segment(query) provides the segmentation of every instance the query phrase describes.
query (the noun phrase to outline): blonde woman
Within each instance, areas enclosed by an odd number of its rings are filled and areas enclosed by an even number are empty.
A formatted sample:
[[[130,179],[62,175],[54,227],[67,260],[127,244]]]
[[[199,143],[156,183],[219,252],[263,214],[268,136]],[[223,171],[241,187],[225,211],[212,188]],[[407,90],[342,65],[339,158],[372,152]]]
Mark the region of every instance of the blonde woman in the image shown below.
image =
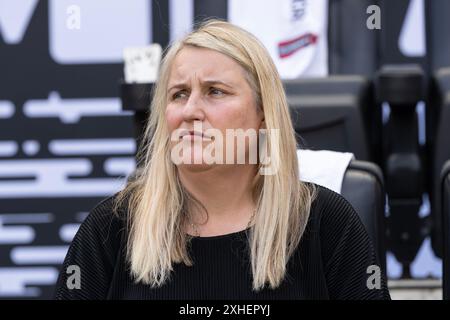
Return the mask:
[[[69,249],[58,281],[56,299],[389,299],[383,275],[378,287],[372,288],[367,270],[370,265],[378,265],[374,250],[362,224],[352,207],[339,195],[325,188],[299,181],[295,134],[292,126],[285,95],[278,73],[266,50],[253,35],[227,22],[210,20],[171,46],[165,54],[151,106],[151,115],[145,133],[145,143],[138,157],[139,168],[123,190],[98,204],[82,224]],[[80,269],[79,284],[71,277],[74,265]],[[246,135],[243,143],[236,142],[243,131]]]

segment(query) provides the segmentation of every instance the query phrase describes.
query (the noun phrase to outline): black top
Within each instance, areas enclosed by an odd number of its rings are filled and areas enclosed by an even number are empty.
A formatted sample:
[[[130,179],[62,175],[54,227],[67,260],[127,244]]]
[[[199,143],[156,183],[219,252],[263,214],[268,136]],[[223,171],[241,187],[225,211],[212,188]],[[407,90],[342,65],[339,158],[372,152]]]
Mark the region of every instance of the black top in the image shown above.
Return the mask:
[[[229,234],[210,237],[193,237],[190,243],[189,250],[194,263],[193,267],[188,267],[181,263],[174,265],[174,270],[169,281],[159,288],[152,288],[148,285],[134,282],[127,270],[128,264],[125,259],[126,232],[124,222],[112,213],[113,196],[102,201],[93,209],[80,227],[67,253],[58,281],[55,295],[55,299],[246,299],[250,300],[261,299],[390,299],[384,275],[381,276],[381,289],[369,285],[375,284],[374,271],[366,269],[372,265],[379,265],[372,244],[360,219],[349,203],[340,195],[326,188],[317,186],[318,195],[312,205],[309,221],[300,243],[288,264],[286,277],[278,288],[272,289],[267,287],[257,293],[252,291],[252,279],[249,258],[246,249],[246,238],[249,229]],[[75,274],[73,269],[66,270],[71,265],[78,265],[80,272],[80,289],[68,289],[67,284],[68,278]],[[75,284],[73,276],[68,282]]]

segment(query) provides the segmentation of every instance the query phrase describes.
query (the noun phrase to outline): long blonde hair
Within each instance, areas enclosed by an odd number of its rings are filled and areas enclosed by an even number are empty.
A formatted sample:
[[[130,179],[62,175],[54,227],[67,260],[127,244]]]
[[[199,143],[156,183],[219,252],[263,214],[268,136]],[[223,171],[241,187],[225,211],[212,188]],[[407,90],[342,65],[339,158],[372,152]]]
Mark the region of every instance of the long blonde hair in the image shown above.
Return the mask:
[[[257,206],[254,225],[251,229],[249,235],[250,260],[253,277],[253,289],[257,291],[263,289],[267,284],[272,288],[278,287],[284,278],[288,261],[298,245],[305,229],[308,220],[311,204],[315,196],[315,189],[303,183],[299,179],[295,134],[291,121],[284,89],[275,66],[268,53],[261,43],[251,34],[240,28],[227,22],[213,19],[205,22],[192,32],[170,46],[163,59],[151,106],[151,114],[143,138],[142,146],[138,154],[138,169],[133,178],[129,179],[124,189],[115,196],[115,212],[127,198],[128,233],[127,257],[131,267],[131,273],[135,280],[156,287],[163,285],[173,270],[174,263],[183,263],[192,267],[192,262],[187,249],[188,236],[183,228],[186,217],[186,209],[192,200],[180,182],[176,168],[170,157],[170,137],[165,119],[165,110],[167,103],[167,88],[171,66],[178,52],[185,46],[191,46],[215,50],[232,58],[245,69],[248,81],[254,92],[257,102],[263,109],[266,129],[268,133],[265,143],[271,158],[279,164],[277,172],[271,175],[263,175],[259,174],[255,176],[253,193]],[[279,139],[274,139],[270,132],[273,127],[279,129]]]

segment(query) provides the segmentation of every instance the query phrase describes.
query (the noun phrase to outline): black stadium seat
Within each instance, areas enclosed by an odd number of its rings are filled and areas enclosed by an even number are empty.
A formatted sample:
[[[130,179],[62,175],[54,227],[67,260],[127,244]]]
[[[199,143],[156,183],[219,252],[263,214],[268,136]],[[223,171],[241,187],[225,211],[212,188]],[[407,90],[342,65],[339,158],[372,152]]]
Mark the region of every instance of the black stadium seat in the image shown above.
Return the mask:
[[[403,277],[410,277],[410,266],[414,260],[428,230],[425,229],[425,219],[420,216],[419,211],[422,205],[424,189],[423,174],[424,169],[422,148],[419,143],[419,124],[416,109],[418,102],[424,99],[424,72],[421,66],[416,64],[384,65],[377,73],[375,85],[377,102],[388,104],[390,111],[388,119],[383,127],[383,159],[382,164],[386,185],[386,190],[389,197],[389,215],[387,222],[389,230],[388,235],[388,243],[389,249],[403,266]]]
[[[378,166],[369,162],[353,160],[349,165],[344,176],[341,193],[343,197],[347,199],[351,204],[360,217],[365,227],[373,242],[378,255],[382,270],[386,272],[385,229],[385,195],[383,177],[382,173]]]
[[[433,198],[432,205],[433,227],[433,247],[435,252],[440,256],[442,252],[442,245],[441,241],[442,237],[441,230],[442,230],[441,213],[441,200],[440,185],[441,181],[440,176],[443,165],[450,157],[450,68],[444,68],[435,73],[434,80],[434,97],[432,105],[437,115],[437,122],[434,133],[432,155],[432,164]]]
[[[300,137],[298,141],[302,148],[306,148],[314,150],[329,150],[354,153],[356,158],[360,160],[371,160],[372,156],[369,147],[369,139],[367,129],[369,124],[368,119],[370,112],[369,108],[370,84],[363,76],[332,76],[324,78],[307,78],[285,81],[284,84],[295,130]]]
[[[443,262],[443,298],[446,300],[450,300],[450,160],[448,160],[444,166],[442,172],[441,195],[442,193],[442,208],[443,228],[444,242],[443,249],[444,247]]]
[[[425,1],[426,27],[427,32],[426,36],[427,46],[427,63],[432,76],[430,86],[427,113],[427,141],[428,147],[427,151],[429,160],[428,164],[429,170],[428,174],[430,183],[430,190],[432,211],[432,243],[434,251],[437,255],[442,256],[442,218],[441,207],[442,203],[441,192],[441,178],[440,174],[444,163],[450,158],[450,47],[450,39],[447,33],[442,30],[450,30],[450,20],[447,15],[450,11],[450,1],[446,0],[435,0],[431,1]]]

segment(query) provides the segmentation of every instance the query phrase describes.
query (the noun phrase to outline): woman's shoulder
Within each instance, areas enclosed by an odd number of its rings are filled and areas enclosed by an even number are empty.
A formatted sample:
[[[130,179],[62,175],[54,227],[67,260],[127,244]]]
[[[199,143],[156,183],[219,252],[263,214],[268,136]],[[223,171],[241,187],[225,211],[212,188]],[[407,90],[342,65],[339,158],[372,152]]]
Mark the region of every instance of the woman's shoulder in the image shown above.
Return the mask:
[[[55,299],[101,299],[105,298],[108,290],[110,281],[114,270],[123,239],[123,230],[125,225],[121,213],[114,213],[113,211],[116,195],[113,195],[106,198],[96,204],[90,211],[88,215],[80,226],[76,234],[71,243],[61,268],[57,283],[55,294]],[[71,266],[77,266],[81,272],[82,276],[82,286],[83,290],[69,290],[67,284],[70,274],[68,271]]]
[[[89,213],[83,223],[83,224],[88,225],[92,225],[103,226],[110,225],[119,226],[123,224],[125,220],[125,212],[124,207],[115,208],[117,197],[117,193],[103,199],[95,204],[90,210]]]
[[[318,232],[325,261],[329,260],[338,249],[342,245],[349,247],[355,247],[362,246],[369,250],[373,250],[373,245],[370,240],[367,232],[359,216],[348,200],[338,193],[325,187],[318,185],[314,185],[316,195],[311,207],[310,216],[310,228]]]
[[[380,287],[376,290],[370,290],[367,284],[369,267],[377,266],[381,270],[379,261],[369,236],[359,216],[349,202],[341,195],[325,187],[315,185],[316,190],[316,197],[311,208],[310,218],[315,224],[309,227],[319,229],[315,234],[319,235],[318,244],[322,259],[322,263],[327,281],[330,297],[334,299],[389,299],[389,294],[386,284],[386,279],[384,274],[380,276]]]
[[[360,218],[348,200],[346,199],[340,194],[323,186],[308,182],[307,185],[311,188],[315,188],[315,195],[311,207],[311,218],[317,219],[321,221],[329,222],[348,221],[360,221]]]
[[[93,242],[115,251],[119,245],[122,238],[121,236],[126,226],[126,211],[123,206],[121,207],[115,208],[117,193],[103,199],[92,207],[87,216],[80,226],[76,235],[72,242],[72,245],[85,245],[88,243],[93,244]]]

